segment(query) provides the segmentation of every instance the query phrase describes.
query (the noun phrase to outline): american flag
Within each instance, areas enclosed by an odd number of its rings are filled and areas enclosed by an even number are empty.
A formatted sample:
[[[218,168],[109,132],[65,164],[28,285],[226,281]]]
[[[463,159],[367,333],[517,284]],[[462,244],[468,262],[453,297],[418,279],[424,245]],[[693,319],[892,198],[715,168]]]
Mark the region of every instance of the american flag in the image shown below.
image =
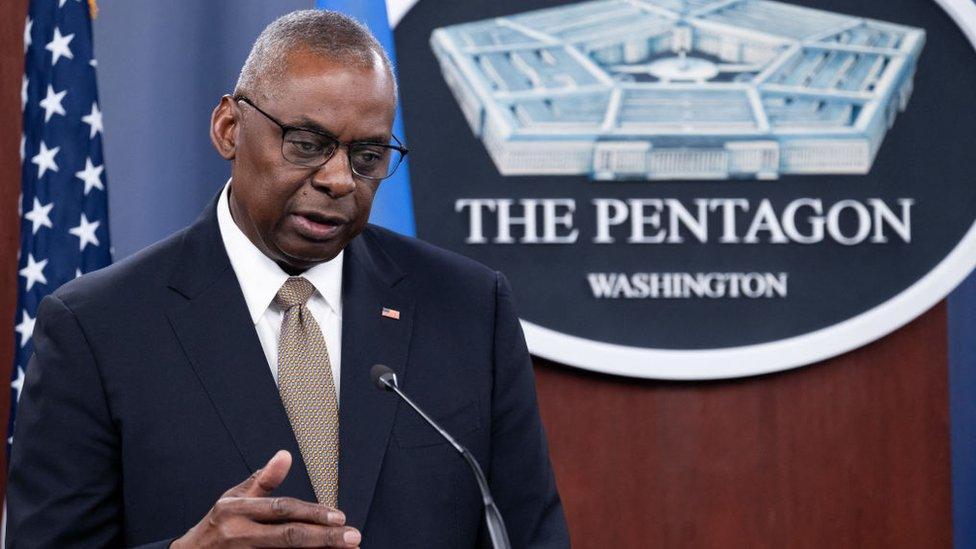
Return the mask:
[[[12,436],[16,408],[29,359],[33,353],[32,335],[37,308],[42,298],[64,283],[85,273],[108,265],[111,261],[108,231],[107,200],[102,148],[102,114],[98,104],[96,81],[89,2],[78,0],[31,0],[24,30],[25,68],[21,91],[23,114],[23,134],[21,142],[22,182],[18,296],[15,333],[15,357],[11,385],[11,411],[7,436]]]

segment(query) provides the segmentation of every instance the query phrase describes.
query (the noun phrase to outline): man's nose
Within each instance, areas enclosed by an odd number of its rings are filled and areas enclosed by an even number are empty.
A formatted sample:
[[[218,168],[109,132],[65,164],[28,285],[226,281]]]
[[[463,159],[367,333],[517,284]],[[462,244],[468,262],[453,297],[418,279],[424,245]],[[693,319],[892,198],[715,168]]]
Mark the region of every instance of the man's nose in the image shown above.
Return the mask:
[[[356,184],[349,162],[348,155],[345,150],[341,149],[336,151],[330,159],[312,174],[311,181],[313,186],[324,191],[331,197],[336,199],[351,193],[355,190]]]

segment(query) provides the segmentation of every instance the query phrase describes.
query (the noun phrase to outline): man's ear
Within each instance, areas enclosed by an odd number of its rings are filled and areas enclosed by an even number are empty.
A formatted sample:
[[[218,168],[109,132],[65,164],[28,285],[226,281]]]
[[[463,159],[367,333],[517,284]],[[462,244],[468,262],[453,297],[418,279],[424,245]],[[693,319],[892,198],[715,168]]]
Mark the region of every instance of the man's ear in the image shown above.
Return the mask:
[[[210,129],[211,140],[216,150],[224,159],[231,160],[235,158],[239,126],[239,111],[232,96],[224,94],[212,114]]]

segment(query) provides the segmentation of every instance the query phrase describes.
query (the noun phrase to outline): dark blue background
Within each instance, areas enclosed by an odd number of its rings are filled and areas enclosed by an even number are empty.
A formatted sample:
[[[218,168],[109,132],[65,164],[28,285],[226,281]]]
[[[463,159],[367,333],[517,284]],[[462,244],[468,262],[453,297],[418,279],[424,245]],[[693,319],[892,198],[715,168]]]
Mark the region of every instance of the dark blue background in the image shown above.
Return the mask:
[[[702,349],[744,345],[777,340],[826,327],[863,312],[895,296],[931,270],[955,246],[976,218],[976,166],[965,160],[972,156],[972,132],[976,125],[972,91],[976,86],[976,56],[959,29],[934,1],[898,0],[791,2],[821,9],[925,28],[927,35],[910,103],[887,135],[869,176],[785,176],[775,181],[594,182],[583,176],[501,177],[480,140],[473,136],[443,78],[428,43],[431,30],[441,26],[523,12],[567,2],[482,0],[459,3],[419,2],[395,29],[401,74],[411,76],[400,82],[411,146],[412,182],[415,192],[418,236],[504,271],[513,283],[522,318],[558,331],[595,340],[652,348]],[[821,198],[826,205],[844,199],[884,198],[897,212],[897,198],[914,198],[912,243],[864,244],[851,247],[828,241],[814,245],[788,244],[733,245],[692,241],[683,245],[591,244],[595,224],[590,200],[595,197],[748,198],[754,210],[762,198],[769,198],[778,209],[800,196]],[[789,272],[789,299],[600,300],[593,298],[584,275],[603,271],[618,272]],[[454,212],[455,199],[468,198],[575,197],[577,202],[576,226],[581,229],[579,243],[571,245],[467,245],[463,241],[467,233],[467,215]],[[751,216],[741,216],[741,235]]]
[[[239,70],[259,32],[275,18],[291,10],[313,7],[313,0],[209,0],[201,2],[160,2],[153,0],[101,0],[99,16],[93,23],[95,53],[99,63],[98,77],[102,111],[104,115],[104,139],[112,242],[118,260],[191,223],[229,176],[229,164],[216,154],[209,140],[209,118],[221,95],[232,91]]]

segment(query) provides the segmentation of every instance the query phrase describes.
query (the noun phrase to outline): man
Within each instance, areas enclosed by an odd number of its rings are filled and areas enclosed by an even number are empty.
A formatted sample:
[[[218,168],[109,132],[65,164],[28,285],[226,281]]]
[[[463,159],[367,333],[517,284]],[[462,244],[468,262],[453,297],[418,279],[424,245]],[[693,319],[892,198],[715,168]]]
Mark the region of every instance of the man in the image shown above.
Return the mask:
[[[21,400],[8,489],[8,547],[130,546],[173,547],[473,547],[485,541],[481,499],[464,461],[410,410],[370,384],[369,369],[378,362],[395,369],[402,385],[482,462],[514,547],[567,547],[568,539],[537,410],[530,364],[504,277],[471,261],[365,224],[379,181],[393,171],[403,150],[391,135],[396,90],[389,62],[378,43],[357,23],[335,12],[299,11],[278,19],[261,34],[245,64],[234,95],[223,97],[212,115],[211,136],[217,151],[231,162],[232,179],[194,225],[124,261],[67,284],[41,303],[34,332],[36,348]]]

